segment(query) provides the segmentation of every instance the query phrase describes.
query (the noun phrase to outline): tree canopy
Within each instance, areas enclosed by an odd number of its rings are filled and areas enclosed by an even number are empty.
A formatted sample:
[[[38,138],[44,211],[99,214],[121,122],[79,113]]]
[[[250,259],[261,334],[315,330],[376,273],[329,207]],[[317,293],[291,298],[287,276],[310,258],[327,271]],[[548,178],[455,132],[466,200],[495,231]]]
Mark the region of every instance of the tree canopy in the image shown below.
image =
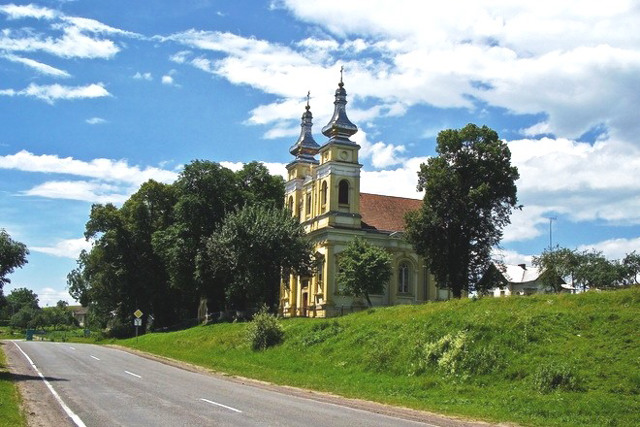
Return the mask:
[[[594,250],[577,251],[566,248],[557,247],[553,249],[545,250],[539,257],[534,257],[533,264],[546,272],[552,272],[558,276],[565,278],[576,287],[584,289],[610,289],[629,284],[637,284],[637,275],[640,270],[640,258],[635,251],[628,254],[621,260],[609,260],[601,252]]]
[[[459,297],[469,288],[469,283],[490,265],[490,250],[501,241],[503,228],[510,223],[510,215],[517,206],[517,190],[515,182],[519,177],[517,168],[511,165],[511,152],[493,129],[470,124],[459,130],[443,130],[437,137],[437,155],[421,165],[418,175],[418,190],[425,192],[422,208],[407,215],[407,238],[413,245],[416,251],[427,259],[431,270],[439,283],[451,289],[454,296]]]
[[[277,306],[281,271],[295,271],[299,273],[308,273],[312,267],[311,246],[305,236],[304,230],[296,218],[292,217],[289,211],[281,208],[268,207],[259,205],[248,205],[238,211],[228,214],[220,228],[206,241],[207,261],[214,275],[225,278],[226,287],[225,294],[227,306],[239,309],[256,309],[265,304],[272,309]]]
[[[10,283],[10,280],[6,276],[14,272],[15,269],[21,267],[28,262],[26,258],[29,252],[26,246],[22,243],[13,240],[4,229],[0,229],[0,296],[4,284]]]
[[[351,295],[357,297],[364,297],[371,308],[370,294],[382,294],[386,285],[391,277],[392,273],[391,264],[391,255],[383,249],[372,245],[360,238],[355,238],[340,254],[338,260],[339,271],[336,277],[336,280],[342,292],[347,295]]]
[[[107,321],[128,325],[132,313],[139,308],[144,314],[143,323],[150,314],[156,327],[173,325],[195,317],[201,298],[208,299],[210,310],[224,310],[229,302],[226,298],[227,276],[219,269],[214,269],[208,257],[207,240],[219,229],[227,216],[243,206],[263,206],[279,209],[283,206],[284,183],[282,177],[270,175],[265,166],[256,162],[246,164],[238,173],[213,162],[197,160],[187,164],[174,184],[163,184],[151,180],[145,183],[119,208],[112,204],[93,204],[84,236],[92,241],[92,249],[79,255],[76,268],[67,275],[70,295],[84,306],[89,306],[92,322],[105,326]]]

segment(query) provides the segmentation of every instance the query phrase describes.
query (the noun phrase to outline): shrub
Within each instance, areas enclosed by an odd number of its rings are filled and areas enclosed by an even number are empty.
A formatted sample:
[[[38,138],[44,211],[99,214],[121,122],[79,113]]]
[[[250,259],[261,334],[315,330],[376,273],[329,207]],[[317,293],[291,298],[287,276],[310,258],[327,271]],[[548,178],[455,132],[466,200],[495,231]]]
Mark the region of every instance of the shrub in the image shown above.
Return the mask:
[[[268,313],[267,307],[263,307],[253,318],[253,319],[248,326],[248,339],[252,350],[264,350],[270,347],[278,344],[282,342],[284,337],[284,332],[281,325],[274,315]]]
[[[535,372],[533,379],[534,386],[540,393],[547,393],[557,389],[562,389],[568,391],[576,391],[580,389],[578,377],[573,368],[564,364],[547,364],[539,367]]]
[[[320,323],[313,325],[308,335],[302,337],[301,343],[305,346],[309,346],[321,343],[329,338],[334,336],[340,333],[343,329],[338,322],[334,320],[333,322],[324,321]]]
[[[491,372],[498,367],[503,365],[502,359],[498,351],[495,346],[483,346],[473,345],[474,341],[470,337],[466,331],[460,331],[456,335],[448,334],[436,341],[430,342],[424,345],[422,349],[421,359],[414,373],[416,374],[424,372],[430,365],[449,375],[472,374],[486,374]]]

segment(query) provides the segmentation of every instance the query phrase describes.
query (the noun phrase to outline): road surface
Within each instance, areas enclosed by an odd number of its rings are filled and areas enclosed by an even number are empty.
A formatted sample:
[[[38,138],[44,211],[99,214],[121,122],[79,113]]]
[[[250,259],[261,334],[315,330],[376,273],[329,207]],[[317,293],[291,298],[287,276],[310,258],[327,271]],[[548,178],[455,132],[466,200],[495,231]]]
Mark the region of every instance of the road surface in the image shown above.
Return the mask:
[[[39,412],[38,406],[54,408],[58,412],[40,420],[39,425],[60,425],[60,419],[72,426],[284,426],[438,426],[455,427],[488,425],[450,419],[416,411],[394,410],[382,405],[368,404],[355,405],[352,401],[299,390],[285,389],[284,393],[277,387],[248,383],[215,375],[186,370],[114,348],[87,344],[13,341],[4,341],[3,347],[8,357],[10,367],[22,383],[30,383],[30,394],[25,400],[31,400],[30,412]],[[34,397],[37,403],[33,406]]]

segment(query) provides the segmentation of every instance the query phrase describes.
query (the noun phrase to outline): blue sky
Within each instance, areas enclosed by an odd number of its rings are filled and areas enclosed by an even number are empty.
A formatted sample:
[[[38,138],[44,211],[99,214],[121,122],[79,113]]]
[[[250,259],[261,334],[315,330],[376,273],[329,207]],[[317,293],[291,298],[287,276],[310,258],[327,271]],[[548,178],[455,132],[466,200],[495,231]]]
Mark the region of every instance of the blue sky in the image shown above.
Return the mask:
[[[149,178],[172,183],[183,165],[194,159],[208,159],[232,168],[253,160],[263,161],[273,173],[285,173],[284,165],[292,159],[287,150],[297,137],[306,94],[310,89],[316,141],[323,142],[319,129],[329,120],[340,67],[344,65],[349,117],[361,129],[353,139],[361,145],[362,191],[419,198],[415,190],[418,166],[434,153],[436,135],[441,129],[461,127],[470,122],[493,127],[512,149],[512,161],[520,169],[519,198],[525,209],[514,214],[497,255],[509,262],[526,262],[549,245],[549,217],[553,217],[553,243],[577,249],[595,248],[616,259],[640,247],[640,31],[640,8],[632,1],[549,1],[527,2],[457,0],[448,2],[296,0],[260,1],[156,0],[152,2],[49,0],[0,4],[0,227],[30,248],[29,264],[11,276],[5,294],[15,287],[29,287],[39,294],[42,306],[67,298],[66,274],[73,268],[79,251],[90,246],[82,236],[92,203],[121,203]]]

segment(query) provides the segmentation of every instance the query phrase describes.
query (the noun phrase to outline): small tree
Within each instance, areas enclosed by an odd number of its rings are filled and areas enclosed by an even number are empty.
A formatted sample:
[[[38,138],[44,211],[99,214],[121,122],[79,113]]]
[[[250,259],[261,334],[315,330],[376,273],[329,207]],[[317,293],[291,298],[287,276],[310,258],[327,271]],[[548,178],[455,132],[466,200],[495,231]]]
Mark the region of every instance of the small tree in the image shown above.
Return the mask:
[[[372,305],[369,295],[383,293],[385,287],[392,275],[391,264],[391,256],[384,249],[374,246],[359,238],[355,238],[340,255],[338,262],[339,270],[336,279],[345,294],[357,297],[365,297],[370,308]]]

